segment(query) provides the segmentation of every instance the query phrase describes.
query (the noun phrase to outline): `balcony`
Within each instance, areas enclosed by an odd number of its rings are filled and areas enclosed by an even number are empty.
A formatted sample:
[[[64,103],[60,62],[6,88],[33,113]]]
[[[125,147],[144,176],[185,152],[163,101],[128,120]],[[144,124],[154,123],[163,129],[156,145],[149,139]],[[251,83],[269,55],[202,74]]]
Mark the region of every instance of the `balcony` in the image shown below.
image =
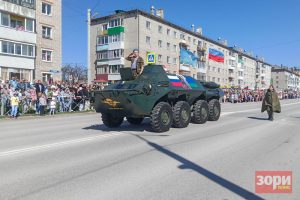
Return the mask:
[[[182,65],[180,65],[180,71],[184,71],[188,72],[192,71],[190,69],[190,67]]]
[[[228,76],[230,79],[234,79],[235,75],[234,73],[229,73]]]
[[[243,80],[245,78],[242,76],[238,76],[238,80]]]
[[[228,65],[228,69],[231,70],[235,70],[235,66],[233,65]]]
[[[27,18],[34,19],[36,18],[36,14],[35,9],[33,9],[16,4],[12,3],[9,1],[3,1],[1,0],[0,6],[0,10],[3,10],[7,12],[8,13],[12,13],[18,16],[22,16]]]
[[[108,35],[108,30],[101,30],[103,31],[99,31],[98,33],[100,36],[104,35]]]
[[[207,50],[207,47],[204,45],[198,45],[197,47],[197,51],[203,52]]]
[[[4,38],[7,40],[9,40],[23,42],[34,44],[36,43],[36,34],[33,32],[29,32],[22,30],[14,28],[8,27],[0,26],[0,38]]]
[[[25,1],[27,0],[2,0],[13,4],[14,4],[28,8],[33,9],[35,9],[35,0]]]
[[[202,62],[206,62],[206,57],[205,56],[201,56],[200,61]]]
[[[259,76],[263,77],[267,76],[263,73]]]
[[[236,61],[236,57],[232,56],[230,56],[229,59],[233,61]]]

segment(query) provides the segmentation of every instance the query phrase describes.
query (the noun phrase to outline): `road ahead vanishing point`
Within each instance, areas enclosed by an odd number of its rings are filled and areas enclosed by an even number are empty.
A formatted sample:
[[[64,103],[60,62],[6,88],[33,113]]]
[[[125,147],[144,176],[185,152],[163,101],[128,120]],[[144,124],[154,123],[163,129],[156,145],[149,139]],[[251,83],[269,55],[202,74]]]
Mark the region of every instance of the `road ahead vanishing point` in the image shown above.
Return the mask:
[[[161,134],[149,132],[150,126],[147,120],[140,126],[134,126],[124,123],[119,129],[107,129],[100,120],[100,114],[63,115],[36,119],[4,120],[0,121],[0,200],[25,199],[63,199],[78,200],[87,199],[108,200],[112,199],[131,200],[154,199],[152,200],[227,199],[300,199],[299,185],[300,151],[300,100],[286,100],[282,102],[282,113],[276,115],[273,122],[266,120],[267,114],[260,114],[260,103],[222,104],[222,116],[218,122],[208,122],[202,125],[190,124],[187,128],[181,129],[172,128],[169,132]],[[271,171],[293,171],[293,192],[289,194],[255,194],[255,172],[264,170]]]

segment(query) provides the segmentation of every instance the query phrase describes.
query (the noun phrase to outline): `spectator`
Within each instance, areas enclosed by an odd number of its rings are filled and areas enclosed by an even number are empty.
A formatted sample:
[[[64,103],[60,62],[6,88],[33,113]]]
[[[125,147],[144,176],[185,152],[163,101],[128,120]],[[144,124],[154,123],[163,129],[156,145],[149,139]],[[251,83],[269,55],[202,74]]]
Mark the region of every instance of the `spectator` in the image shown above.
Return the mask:
[[[52,97],[52,99],[50,103],[50,115],[54,115],[56,111],[56,101],[55,97]]]
[[[39,98],[40,110],[40,115],[43,116],[45,115],[45,110],[47,106],[47,100],[45,94],[41,94],[41,97]]]
[[[19,102],[19,98],[17,93],[14,93],[13,96],[12,95],[10,102],[11,100],[11,117],[16,119],[17,117]]]

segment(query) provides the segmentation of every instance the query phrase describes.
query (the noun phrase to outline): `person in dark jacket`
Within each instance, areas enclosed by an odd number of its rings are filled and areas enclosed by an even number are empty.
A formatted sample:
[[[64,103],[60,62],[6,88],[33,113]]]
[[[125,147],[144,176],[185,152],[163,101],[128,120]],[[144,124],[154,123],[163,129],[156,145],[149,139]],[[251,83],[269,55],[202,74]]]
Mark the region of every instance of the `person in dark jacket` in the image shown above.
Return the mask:
[[[144,62],[143,58],[139,56],[139,51],[138,49],[134,49],[132,53],[127,57],[126,56],[126,60],[131,61],[131,68],[133,76],[136,77],[142,73],[144,66]]]
[[[263,100],[261,111],[262,112],[267,111],[268,113],[269,118],[268,119],[272,121],[274,120],[274,112],[279,113],[281,112],[281,108],[279,99],[277,93],[274,89],[273,85],[270,85],[269,89],[267,91]]]
[[[39,79],[35,85],[36,91],[36,92],[39,96],[39,98],[41,94],[45,92],[45,88],[43,84],[42,84],[40,80]]]

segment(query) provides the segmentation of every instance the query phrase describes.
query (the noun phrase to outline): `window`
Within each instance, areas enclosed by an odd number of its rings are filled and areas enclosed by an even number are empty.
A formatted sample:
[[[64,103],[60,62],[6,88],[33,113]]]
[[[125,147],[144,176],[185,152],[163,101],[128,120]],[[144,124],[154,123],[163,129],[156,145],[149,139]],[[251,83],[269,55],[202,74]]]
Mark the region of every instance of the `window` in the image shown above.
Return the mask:
[[[44,61],[51,62],[52,60],[52,51],[46,50],[42,50],[42,60]]]
[[[108,59],[108,51],[100,51],[102,52],[98,52],[97,55],[97,60],[103,60]]]
[[[151,43],[151,38],[148,36],[146,36],[146,43],[149,44]]]
[[[167,29],[167,35],[170,35],[170,29]]]
[[[28,56],[28,45],[24,45],[23,43],[22,48],[22,55],[26,56],[27,54]]]
[[[34,21],[31,19],[26,19],[26,31],[34,32]]]
[[[170,58],[171,57],[167,56],[167,63],[170,64]]]
[[[120,73],[120,68],[124,67],[122,66],[124,65],[109,65],[109,73],[111,74]]]
[[[218,82],[220,82],[220,78],[218,78]]]
[[[24,28],[23,21],[21,21],[18,19],[11,16],[10,19],[10,27],[15,28],[17,28],[19,30],[24,30]]]
[[[188,40],[190,43],[191,41],[191,37],[189,35]]]
[[[219,74],[221,70],[219,69],[221,68],[218,68],[218,72]]]
[[[34,52],[33,47],[32,45],[28,45],[28,56],[29,56],[33,57],[34,55],[33,50]]]
[[[196,45],[196,39],[193,39],[193,44]]]
[[[167,43],[167,49],[170,50],[170,43]]]
[[[102,27],[102,31],[108,30],[108,24],[103,24]]]
[[[215,77],[212,77],[212,81],[215,82]]]
[[[146,21],[146,27],[147,29],[151,29],[151,23],[148,21]]]
[[[8,53],[13,54],[14,54],[14,48],[15,50],[14,46],[14,43],[10,42],[8,42]]]
[[[121,34],[117,34],[109,36],[109,43],[112,43],[121,41]]]
[[[180,34],[180,39],[186,40],[185,39],[185,35],[184,34]]]
[[[158,62],[162,62],[162,55],[158,55]]]
[[[176,37],[177,39],[177,32],[175,30],[173,34],[175,39]]]
[[[1,25],[5,26],[9,26],[9,20],[10,22],[9,18],[9,15],[7,14],[1,13]]]
[[[15,54],[20,55],[21,55],[22,51],[21,53],[22,49],[22,45],[20,44],[15,44]]]
[[[51,10],[52,12],[51,8],[52,10],[52,6],[49,4],[42,2],[42,13],[46,15],[51,15]]]
[[[6,41],[2,41],[2,44],[1,49],[2,53],[4,53],[23,56],[28,56],[32,57],[34,56],[33,51],[33,47],[32,45],[28,45],[17,43],[10,42]]]
[[[160,40],[158,40],[158,45],[161,49],[162,45],[162,41]]]
[[[173,51],[176,52],[177,52],[177,45],[174,45],[173,47]]]
[[[123,24],[123,20],[119,18],[119,19],[112,20],[109,22],[109,26],[110,28],[115,27],[121,26]]]
[[[177,58],[173,58],[173,64],[175,64],[176,66],[177,62]]]
[[[162,28],[163,30],[162,26],[159,25],[158,28],[158,32],[161,33],[162,33]]]
[[[2,41],[2,52],[4,53],[8,53],[8,42],[4,41]]]
[[[98,38],[98,43],[97,41],[98,45],[104,45],[108,44],[108,36],[101,36],[99,37]]]
[[[51,27],[43,26],[42,27],[42,37],[48,39],[52,38],[52,28]]]

